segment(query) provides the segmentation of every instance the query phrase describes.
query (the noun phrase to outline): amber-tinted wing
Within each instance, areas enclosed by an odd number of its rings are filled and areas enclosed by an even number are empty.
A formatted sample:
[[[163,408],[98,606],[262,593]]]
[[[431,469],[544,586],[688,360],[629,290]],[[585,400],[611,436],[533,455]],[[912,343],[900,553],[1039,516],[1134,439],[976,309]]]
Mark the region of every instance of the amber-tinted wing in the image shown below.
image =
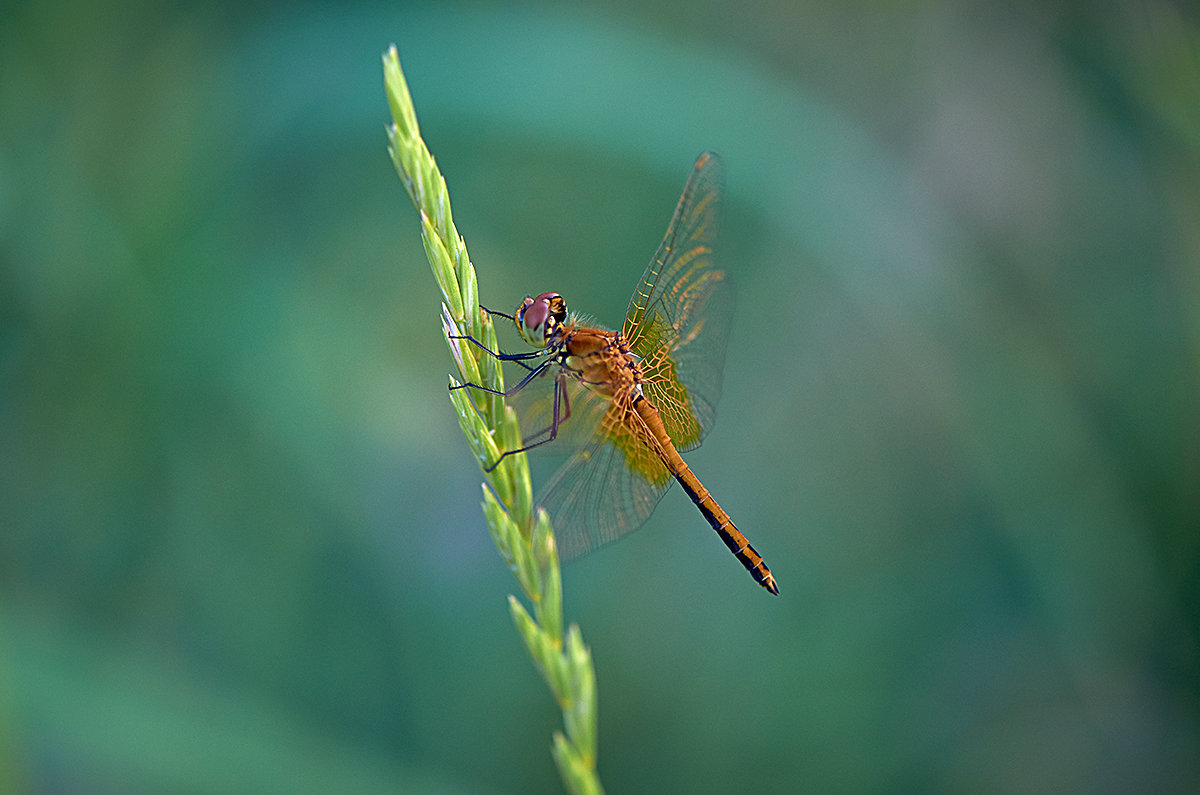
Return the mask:
[[[733,309],[733,289],[725,273],[715,267],[715,248],[720,225],[724,171],[719,157],[710,151],[698,157],[660,247],[647,267],[629,305],[622,331],[634,352],[641,356],[646,382],[642,389],[659,411],[669,436],[680,451],[696,448],[713,424],[722,384],[722,374]]]
[[[697,446],[714,420],[733,305],[732,289],[723,272],[714,268],[713,251],[718,231],[722,184],[721,162],[715,154],[706,153],[697,160],[663,241],[646,270],[630,304],[622,331],[641,360],[643,392],[658,409],[673,443],[683,451]],[[632,407],[632,395],[605,400],[563,371],[561,387],[570,393],[572,414],[566,425],[576,424],[571,437],[586,440],[548,482],[536,501],[549,512],[558,537],[560,558],[570,560],[638,529],[649,517],[674,480],[648,439],[649,432]]]
[[[640,420],[629,408],[627,402],[617,402],[589,400],[588,395],[595,396],[575,379],[563,373],[567,389],[579,390],[580,415],[573,413],[568,425],[578,419],[582,427],[595,428],[589,441],[577,450],[556,472],[537,497],[536,503],[546,509],[555,528],[560,559],[569,561],[636,530],[643,525],[673,481],[665,465],[637,435],[645,432]]]

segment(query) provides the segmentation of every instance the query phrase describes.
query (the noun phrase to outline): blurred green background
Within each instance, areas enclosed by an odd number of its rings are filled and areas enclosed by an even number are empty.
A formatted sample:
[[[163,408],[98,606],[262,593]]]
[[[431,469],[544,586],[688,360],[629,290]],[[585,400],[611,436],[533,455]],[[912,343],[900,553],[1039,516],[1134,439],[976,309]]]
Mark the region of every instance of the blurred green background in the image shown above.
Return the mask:
[[[753,584],[679,491],[669,494],[644,531],[565,570],[566,611],[593,649],[600,687],[600,773],[610,791],[1195,791],[1200,774],[1200,16],[1182,4],[944,3],[745,2],[204,4],[81,1],[4,5],[0,56],[0,792],[530,792],[559,788],[548,745],[562,719],[509,622],[505,596],[518,588],[493,548],[478,507],[480,479],[446,400],[448,360],[415,215],[385,153],[381,52],[397,43],[427,141],[444,170],[487,304],[508,308],[527,292],[557,290],[607,325],[616,325],[699,151],[720,151],[729,172],[723,260],[740,290],[720,422],[690,463],[773,567],[783,594],[774,600]]]

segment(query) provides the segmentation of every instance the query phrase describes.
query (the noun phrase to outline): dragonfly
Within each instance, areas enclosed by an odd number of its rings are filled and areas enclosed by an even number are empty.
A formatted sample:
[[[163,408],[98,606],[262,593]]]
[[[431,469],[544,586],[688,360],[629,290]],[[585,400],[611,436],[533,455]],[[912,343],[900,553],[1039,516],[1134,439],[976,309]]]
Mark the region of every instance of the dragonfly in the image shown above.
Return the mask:
[[[557,532],[560,558],[566,562],[640,529],[676,480],[725,544],[760,585],[775,596],[779,593],[775,578],[761,557],[680,456],[699,446],[714,422],[733,310],[733,290],[725,272],[714,266],[714,251],[722,209],[723,165],[717,154],[708,151],[697,158],[664,237],[631,297],[621,331],[610,331],[568,311],[564,297],[552,291],[525,297],[513,314],[483,310],[511,321],[532,350],[515,354],[494,351],[468,335],[450,335],[470,341],[500,361],[515,362],[526,370],[524,377],[506,392],[467,382],[456,386],[516,398],[548,379],[554,387],[542,386],[540,407],[521,412],[523,427],[545,426],[522,442],[522,447],[503,452],[489,470],[507,456],[566,438],[574,451],[542,489],[535,502],[546,509]]]

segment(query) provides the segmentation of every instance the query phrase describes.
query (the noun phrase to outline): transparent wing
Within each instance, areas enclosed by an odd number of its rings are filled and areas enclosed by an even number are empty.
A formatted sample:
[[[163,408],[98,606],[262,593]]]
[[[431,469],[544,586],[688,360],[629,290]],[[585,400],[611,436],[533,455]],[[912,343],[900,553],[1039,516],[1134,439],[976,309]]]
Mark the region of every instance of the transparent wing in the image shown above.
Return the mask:
[[[723,186],[723,169],[719,156],[709,151],[697,159],[665,235],[631,299],[622,331],[634,352],[640,356],[646,381],[642,390],[659,411],[669,436],[681,452],[698,446],[714,422],[733,311],[733,289],[725,273],[715,267],[715,245],[719,233]]]
[[[645,271],[627,310],[623,333],[640,362],[644,378],[642,392],[658,410],[669,436],[680,450],[696,447],[714,422],[733,307],[733,291],[724,273],[714,267],[714,249],[719,228],[723,179],[720,159],[708,152],[697,160],[659,249]],[[570,401],[570,416],[562,421],[555,447],[576,450],[538,494],[536,502],[548,511],[558,538],[560,557],[567,562],[640,528],[674,481],[633,404],[633,391],[604,398],[560,368],[555,377]],[[551,402],[542,397],[540,410],[522,414],[540,418],[527,427],[530,432],[549,424]]]
[[[560,559],[571,560],[637,529],[646,521],[673,480],[662,460],[647,441],[650,433],[630,403],[631,395],[628,391],[612,399],[599,393],[560,366],[552,365],[508,398],[520,417],[524,445],[545,441],[552,426],[557,428],[554,443],[534,449],[536,454],[570,455],[536,496],[536,504],[546,509],[556,530]],[[559,412],[555,426],[554,397],[556,384],[559,392]]]
[[[626,401],[606,402],[608,406],[591,441],[577,450],[555,474],[539,494],[536,502],[547,510],[555,529],[561,559],[566,562],[641,528],[674,480],[662,461],[644,441],[648,431]]]

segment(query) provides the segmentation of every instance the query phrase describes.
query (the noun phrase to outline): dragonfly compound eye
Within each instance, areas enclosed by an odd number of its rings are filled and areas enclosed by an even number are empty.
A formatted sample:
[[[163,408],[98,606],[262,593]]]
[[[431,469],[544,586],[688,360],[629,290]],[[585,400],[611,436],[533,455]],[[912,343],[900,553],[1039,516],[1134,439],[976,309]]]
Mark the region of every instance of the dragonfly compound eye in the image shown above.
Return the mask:
[[[558,293],[543,293],[534,298],[526,297],[515,313],[519,332],[528,343],[539,347],[545,345],[549,338],[566,317],[565,302]]]

